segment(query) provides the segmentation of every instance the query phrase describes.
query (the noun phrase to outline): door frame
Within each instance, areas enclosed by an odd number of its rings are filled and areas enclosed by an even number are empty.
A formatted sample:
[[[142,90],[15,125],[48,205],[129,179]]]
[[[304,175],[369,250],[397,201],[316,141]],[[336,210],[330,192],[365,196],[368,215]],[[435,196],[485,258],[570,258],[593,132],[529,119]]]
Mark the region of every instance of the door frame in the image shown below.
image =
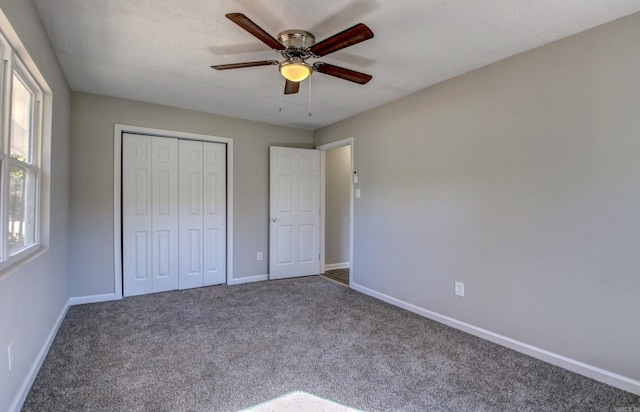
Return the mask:
[[[122,189],[121,185],[122,173],[122,143],[123,133],[129,133],[209,142],[226,144],[227,164],[227,191],[226,195],[227,211],[226,221],[227,229],[226,241],[227,245],[226,256],[227,261],[226,274],[226,284],[233,283],[233,151],[233,139],[224,137],[144,127],[119,124],[115,124],[114,129],[114,223],[113,231],[114,235],[114,270],[115,300],[123,299],[122,272]]]
[[[350,180],[349,217],[349,288],[352,285],[354,276],[353,242],[354,214],[354,181],[353,177],[354,165],[354,137],[347,138],[323,145],[317,146],[316,149],[320,151],[321,173],[321,184],[320,203],[321,209],[320,220],[320,252],[321,256],[320,263],[320,273],[325,273],[325,236],[326,214],[326,151],[346,146],[350,146],[350,169],[351,173]]]

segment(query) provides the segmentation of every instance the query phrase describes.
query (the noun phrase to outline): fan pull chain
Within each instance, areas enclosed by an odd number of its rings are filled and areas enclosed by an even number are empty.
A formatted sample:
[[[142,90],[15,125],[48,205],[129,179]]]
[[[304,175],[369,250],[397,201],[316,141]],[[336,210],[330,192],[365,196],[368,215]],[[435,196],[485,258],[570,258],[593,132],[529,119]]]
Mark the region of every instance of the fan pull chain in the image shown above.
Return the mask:
[[[282,93],[279,93],[279,111],[281,114],[282,110]]]
[[[310,117],[312,116],[311,105],[311,90],[312,92],[311,76],[307,79],[309,79],[309,88],[308,99],[309,97],[308,106],[308,116]]]

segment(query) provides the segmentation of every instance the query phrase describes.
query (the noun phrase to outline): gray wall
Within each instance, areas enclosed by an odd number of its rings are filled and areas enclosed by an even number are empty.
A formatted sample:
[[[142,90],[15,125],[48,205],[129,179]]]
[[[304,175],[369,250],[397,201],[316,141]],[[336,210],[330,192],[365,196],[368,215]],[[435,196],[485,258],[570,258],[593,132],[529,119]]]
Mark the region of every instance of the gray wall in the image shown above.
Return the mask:
[[[74,160],[71,166],[71,235],[70,248],[71,296],[88,296],[114,292],[113,220],[113,145],[114,123],[234,138],[234,278],[268,274],[268,153],[269,145],[313,147],[313,136],[311,131],[281,127],[220,116],[139,102],[74,92],[72,96],[71,155]],[[265,257],[263,261],[256,261],[257,251],[262,251]]]
[[[638,380],[640,376],[640,273],[640,52],[640,13],[496,63],[315,132],[316,145],[355,136],[355,167],[359,170],[362,198],[355,201],[354,283],[415,305],[491,331]],[[454,297],[454,281],[465,282],[465,298]]]
[[[24,382],[33,363],[68,301],[68,243],[69,143],[70,95],[69,88],[31,1],[0,0],[0,7],[52,90],[53,101],[51,153],[51,162],[43,165],[44,170],[49,169],[51,173],[45,173],[42,179],[50,179],[50,190],[44,192],[44,203],[49,199],[49,248],[43,253],[20,264],[16,268],[3,271],[0,275],[0,410],[7,410]],[[11,342],[15,342],[14,370],[8,371],[7,348]]]
[[[325,161],[326,194],[325,199],[325,264],[349,263],[349,227],[351,172],[351,146],[343,146],[338,148],[327,151]]]

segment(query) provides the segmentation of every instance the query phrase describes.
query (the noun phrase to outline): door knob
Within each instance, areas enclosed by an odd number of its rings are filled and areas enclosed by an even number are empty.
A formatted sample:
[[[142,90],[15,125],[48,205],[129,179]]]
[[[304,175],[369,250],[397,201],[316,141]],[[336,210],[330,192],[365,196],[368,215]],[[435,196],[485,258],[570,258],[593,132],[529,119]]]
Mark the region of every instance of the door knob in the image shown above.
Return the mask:
[[[270,219],[272,220],[271,221],[275,223],[276,222],[278,221],[278,218],[274,217]]]

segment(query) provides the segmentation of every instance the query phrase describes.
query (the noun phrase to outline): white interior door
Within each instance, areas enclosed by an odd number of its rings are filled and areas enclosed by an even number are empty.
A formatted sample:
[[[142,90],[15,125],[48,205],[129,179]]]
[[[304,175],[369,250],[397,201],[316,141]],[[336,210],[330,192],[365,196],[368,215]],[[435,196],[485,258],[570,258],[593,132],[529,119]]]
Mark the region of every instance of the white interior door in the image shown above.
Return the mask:
[[[179,235],[178,231],[179,215],[178,188],[178,140],[169,138],[152,137],[152,172],[151,176],[152,198],[151,208],[152,212],[152,257],[153,293],[178,289],[179,281],[179,258],[174,251],[178,249]]]
[[[182,140],[179,143],[179,151],[180,173],[179,179],[180,203],[180,243],[179,247],[180,259],[180,289],[184,289],[204,286],[203,229],[203,191],[202,142]]]
[[[320,273],[320,254],[319,239],[320,217],[319,201],[320,197],[320,155],[318,150],[277,147],[270,147],[270,216],[269,273],[270,279],[277,279],[313,275]]]
[[[123,251],[123,296],[131,296],[153,292],[151,269],[151,170],[151,138],[147,136],[128,135],[123,140],[122,167],[123,171],[122,188]]]
[[[152,136],[126,134],[123,139],[123,180],[122,184],[123,254],[123,291],[125,296],[129,296],[178,289],[178,257],[175,251],[178,245],[178,173],[177,140]]]
[[[204,249],[204,286],[226,283],[226,148],[225,144],[203,142],[203,151],[204,198],[203,211]]]
[[[122,144],[122,175],[123,295],[128,296],[226,283],[226,145],[224,144],[124,133]]]
[[[180,197],[180,247],[180,275],[179,288],[184,289],[224,283],[226,278],[226,149],[224,144],[184,140],[179,140],[180,185]]]

